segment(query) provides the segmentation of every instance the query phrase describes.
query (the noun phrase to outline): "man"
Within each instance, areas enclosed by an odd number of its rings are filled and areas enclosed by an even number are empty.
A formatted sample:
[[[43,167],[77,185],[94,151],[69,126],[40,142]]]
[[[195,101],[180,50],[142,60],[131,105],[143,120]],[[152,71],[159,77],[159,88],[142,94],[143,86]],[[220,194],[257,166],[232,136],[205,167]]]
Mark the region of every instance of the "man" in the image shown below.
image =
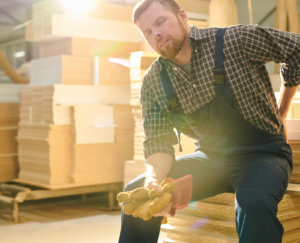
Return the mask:
[[[292,168],[291,150],[287,142],[285,119],[292,99],[300,83],[300,35],[252,25],[244,25],[231,26],[226,29],[208,28],[199,30],[187,24],[187,15],[174,0],[144,0],[137,5],[133,14],[133,21],[150,45],[160,56],[151,66],[143,78],[140,98],[142,106],[145,136],[144,145],[144,154],[147,166],[147,172],[125,186],[125,192],[144,185],[148,188],[161,192],[160,182],[167,176],[175,179],[189,174],[193,176],[193,200],[199,200],[226,192],[236,192],[236,228],[241,243],[281,243],[284,230],[276,216],[278,204],[284,195]],[[162,217],[154,217],[148,221],[122,214],[122,226],[119,243],[157,243]],[[282,69],[283,82],[278,107],[275,98],[265,65],[269,61],[285,63]],[[178,131],[178,140],[180,144],[180,131],[198,140],[196,153],[175,158],[173,145],[177,143],[177,137],[173,130],[174,126]],[[167,214],[173,205],[169,205],[160,215]]]

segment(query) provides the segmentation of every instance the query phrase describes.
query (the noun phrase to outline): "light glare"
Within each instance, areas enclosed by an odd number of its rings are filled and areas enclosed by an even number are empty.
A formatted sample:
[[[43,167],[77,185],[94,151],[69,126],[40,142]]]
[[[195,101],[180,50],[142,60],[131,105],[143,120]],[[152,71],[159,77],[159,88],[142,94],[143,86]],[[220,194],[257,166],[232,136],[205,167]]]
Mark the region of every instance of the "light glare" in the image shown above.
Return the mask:
[[[25,52],[23,51],[19,52],[18,52],[14,54],[15,58],[17,58],[25,56]]]
[[[69,11],[80,12],[86,12],[90,10],[91,10],[92,6],[93,6],[94,0],[61,0],[62,4],[65,9]]]

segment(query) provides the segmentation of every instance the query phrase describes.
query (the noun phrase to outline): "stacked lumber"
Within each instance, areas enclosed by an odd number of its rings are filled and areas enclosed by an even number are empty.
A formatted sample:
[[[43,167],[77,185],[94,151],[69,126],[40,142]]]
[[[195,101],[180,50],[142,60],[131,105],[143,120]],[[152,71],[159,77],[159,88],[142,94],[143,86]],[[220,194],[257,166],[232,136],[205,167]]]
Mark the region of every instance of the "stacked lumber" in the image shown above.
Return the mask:
[[[168,217],[168,224],[162,225],[162,231],[168,233],[167,238],[164,242],[192,243],[201,242],[227,243],[232,242],[238,242],[238,236],[236,232],[235,215],[235,195],[230,193],[224,193],[207,199],[191,203],[188,207],[176,211],[175,217]],[[300,196],[286,194],[278,206],[278,211],[277,215],[285,230],[283,237],[283,243],[298,242],[300,238],[300,217],[299,213],[300,207]]]
[[[123,174],[116,179],[113,169],[117,170],[118,165],[123,165],[125,160],[132,159],[133,139],[127,134],[133,134],[133,121],[129,104],[130,91],[128,86],[111,86],[63,85],[56,85],[24,88],[21,93],[20,121],[17,140],[19,144],[19,160],[20,168],[19,179],[33,183],[52,185],[75,183],[117,182],[123,180]],[[84,164],[81,176],[75,179],[71,172],[76,166],[73,161]],[[85,168],[91,166],[93,174],[84,174],[84,172],[91,171]]]
[[[15,138],[17,134],[18,127],[17,126],[19,118],[18,114],[19,110],[19,103],[0,103],[0,182],[6,182],[11,180],[17,177],[19,169],[17,159],[17,143]]]

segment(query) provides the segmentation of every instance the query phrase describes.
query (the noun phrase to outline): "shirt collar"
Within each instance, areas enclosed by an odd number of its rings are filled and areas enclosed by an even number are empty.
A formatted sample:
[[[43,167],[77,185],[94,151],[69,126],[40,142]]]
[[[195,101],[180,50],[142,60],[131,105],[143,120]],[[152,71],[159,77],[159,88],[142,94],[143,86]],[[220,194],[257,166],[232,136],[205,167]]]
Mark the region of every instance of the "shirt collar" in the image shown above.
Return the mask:
[[[190,41],[190,45],[193,50],[195,43],[195,41],[196,41],[201,39],[201,35],[200,30],[199,30],[194,26],[192,24],[190,33],[189,37]],[[165,59],[161,56],[159,56],[158,59],[158,67],[161,72],[162,69],[162,65],[168,63],[166,62],[170,62],[169,60]]]

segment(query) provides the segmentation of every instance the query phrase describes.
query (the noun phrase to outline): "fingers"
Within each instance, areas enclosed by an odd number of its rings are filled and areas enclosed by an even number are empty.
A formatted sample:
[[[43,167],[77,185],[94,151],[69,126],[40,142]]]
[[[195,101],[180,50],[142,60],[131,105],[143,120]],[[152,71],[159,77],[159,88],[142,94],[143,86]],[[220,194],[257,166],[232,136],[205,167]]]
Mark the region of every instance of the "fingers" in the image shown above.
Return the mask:
[[[161,193],[163,192],[163,188],[159,185],[159,183],[156,179],[152,178],[148,179],[147,179],[145,183],[145,187],[150,189],[150,190],[154,189],[158,192]]]
[[[153,217],[163,216],[167,215],[170,211],[172,207],[172,203],[170,202],[169,201],[168,205],[159,212],[152,216],[155,216]]]

